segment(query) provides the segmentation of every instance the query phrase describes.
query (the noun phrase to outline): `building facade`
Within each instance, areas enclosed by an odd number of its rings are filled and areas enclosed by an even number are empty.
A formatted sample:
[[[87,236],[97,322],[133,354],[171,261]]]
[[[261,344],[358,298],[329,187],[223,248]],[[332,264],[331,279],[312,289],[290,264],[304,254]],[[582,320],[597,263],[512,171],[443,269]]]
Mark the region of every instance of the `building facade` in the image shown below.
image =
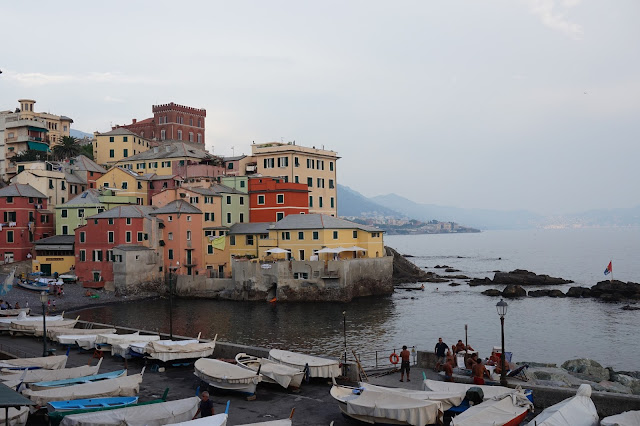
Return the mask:
[[[95,215],[122,205],[137,205],[137,197],[115,196],[112,190],[104,190],[88,189],[66,203],[55,207],[55,223],[56,235],[74,235],[75,229],[86,224],[88,219]]]
[[[75,265],[74,244],[75,237],[72,235],[56,235],[36,241],[34,246],[35,252],[35,256],[32,261],[32,272],[40,272],[45,276],[53,276],[54,273],[61,275],[74,270]]]
[[[309,214],[308,199],[309,190],[306,184],[287,182],[281,182],[280,179],[263,177],[251,177],[249,180],[249,204],[250,208],[249,219],[250,222],[276,222],[291,214]]]
[[[102,133],[95,132],[95,141],[93,144],[94,158],[96,163],[107,167],[112,166],[121,161],[150,149],[150,141],[138,135],[125,128],[118,127],[108,132]]]

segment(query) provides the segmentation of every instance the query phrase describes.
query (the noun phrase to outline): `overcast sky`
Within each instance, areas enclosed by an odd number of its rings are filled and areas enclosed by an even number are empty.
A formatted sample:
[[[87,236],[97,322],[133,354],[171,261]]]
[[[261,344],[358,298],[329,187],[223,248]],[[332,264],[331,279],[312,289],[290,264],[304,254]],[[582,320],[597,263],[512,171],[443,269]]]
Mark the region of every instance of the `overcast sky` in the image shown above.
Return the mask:
[[[73,128],[88,132],[109,130],[111,124],[125,124],[152,116],[151,104],[173,102],[207,109],[207,148],[217,155],[250,154],[250,142],[287,141],[334,150],[342,157],[338,164],[338,182],[369,196],[393,192],[418,202],[463,207],[530,210],[546,214],[638,205],[640,174],[640,1],[553,0],[357,2],[326,1],[210,1],[8,2],[1,5],[3,43],[0,58],[0,109],[14,109],[22,97],[37,99],[36,109],[73,117]]]

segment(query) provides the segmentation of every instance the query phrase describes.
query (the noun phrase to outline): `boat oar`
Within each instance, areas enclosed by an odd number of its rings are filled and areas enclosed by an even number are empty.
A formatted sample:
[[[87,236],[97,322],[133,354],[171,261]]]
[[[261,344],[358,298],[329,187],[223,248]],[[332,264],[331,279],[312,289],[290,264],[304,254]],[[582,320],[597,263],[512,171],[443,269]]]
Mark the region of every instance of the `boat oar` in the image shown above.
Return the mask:
[[[425,372],[424,371],[422,372],[423,380],[425,380],[427,379]]]
[[[201,336],[201,332],[199,332],[197,338],[195,339],[199,341]]]
[[[289,418],[291,420],[293,416],[295,411],[295,406],[291,411]]]
[[[225,414],[228,414],[229,412],[230,404],[230,400],[228,400],[226,405]]]

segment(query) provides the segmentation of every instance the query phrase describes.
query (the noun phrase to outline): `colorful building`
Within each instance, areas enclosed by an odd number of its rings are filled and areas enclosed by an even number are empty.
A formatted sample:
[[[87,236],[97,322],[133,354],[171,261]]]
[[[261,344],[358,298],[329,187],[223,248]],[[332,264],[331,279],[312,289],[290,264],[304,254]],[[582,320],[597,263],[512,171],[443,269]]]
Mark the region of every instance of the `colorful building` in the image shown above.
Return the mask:
[[[291,214],[309,214],[308,201],[309,188],[304,184],[298,184],[290,182],[283,182],[279,179],[264,177],[251,177],[249,180],[249,190],[250,222],[276,222]]]
[[[98,189],[108,189],[113,191],[117,196],[132,197],[136,198],[136,203],[140,205],[149,205],[149,176],[136,173],[126,168],[120,167],[113,167],[97,180]]]
[[[69,200],[69,185],[66,179],[65,173],[59,170],[53,170],[51,162],[29,162],[27,163],[19,163],[19,167],[23,165],[27,167],[11,179],[11,183],[29,185],[45,195],[49,207],[53,209],[56,206],[64,203]]]
[[[74,235],[75,229],[87,223],[87,218],[122,205],[134,205],[138,203],[136,197],[129,197],[120,195],[116,196],[113,191],[107,190],[87,189],[78,196],[64,204],[56,206],[55,211],[55,217],[56,235]]]
[[[256,172],[255,160],[251,156],[241,155],[242,156],[224,157],[223,160],[225,172],[223,173],[227,176],[241,176],[248,175],[252,174]]]
[[[109,167],[121,161],[134,156],[149,149],[150,145],[150,141],[124,128],[118,127],[108,132],[102,133],[95,132],[95,142],[93,143],[95,163]]]
[[[52,212],[48,210],[48,201],[46,196],[29,185],[23,184],[13,184],[0,189],[0,212],[1,216],[0,231],[0,259],[6,263],[27,260],[31,254],[34,242],[53,235],[54,231]]]
[[[75,235],[56,235],[38,240],[34,243],[35,255],[32,261],[32,272],[40,272],[45,276],[53,276],[54,273],[61,275],[74,270],[75,264],[74,243]]]
[[[100,288],[115,289],[118,284],[114,282],[113,262],[121,259],[114,259],[114,248],[120,246],[143,247],[157,251],[157,265],[162,266],[159,249],[160,231],[157,219],[150,215],[156,208],[148,206],[129,205],[120,206],[87,218],[86,224],[77,228],[75,234],[75,254],[76,274],[84,286]],[[144,262],[145,268],[149,261],[155,258],[145,257]]]
[[[270,142],[272,143],[252,144],[252,155],[255,161],[257,173],[263,176],[281,178],[286,182],[300,183],[307,184],[309,190],[308,199],[309,213],[337,216],[337,184],[336,173],[338,156],[336,152],[322,149],[304,147],[289,143]]]
[[[63,168],[67,181],[69,184],[69,199],[71,199],[82,192],[86,189],[92,189],[97,187],[96,183],[99,178],[107,172],[107,170],[97,164],[97,163],[83,155],[79,155],[62,163]]]

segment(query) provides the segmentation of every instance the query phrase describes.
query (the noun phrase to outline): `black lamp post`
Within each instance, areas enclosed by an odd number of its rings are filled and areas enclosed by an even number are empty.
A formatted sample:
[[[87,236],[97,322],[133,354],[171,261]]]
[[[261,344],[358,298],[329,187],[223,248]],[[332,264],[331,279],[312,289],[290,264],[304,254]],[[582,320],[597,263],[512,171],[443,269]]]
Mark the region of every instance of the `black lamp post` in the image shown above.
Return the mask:
[[[506,316],[508,304],[502,299],[496,304],[497,311],[500,318],[501,324],[502,351],[501,356],[501,369],[500,384],[503,386],[507,386],[505,366],[505,353],[504,322],[504,317]]]
[[[170,266],[169,269],[169,291],[170,307],[169,305],[170,311],[169,315],[170,325],[170,339],[173,340],[173,293],[172,276],[172,272],[176,273],[179,267],[179,261],[177,261],[175,267]]]
[[[47,357],[47,343],[46,338],[47,340],[46,323],[46,305],[48,300],[48,296],[46,292],[42,291],[40,295],[40,300],[42,304],[43,326],[43,357]]]
[[[346,331],[346,311],[343,311],[343,327],[344,347],[344,353],[343,372],[343,376],[346,376],[347,372],[347,352]]]

